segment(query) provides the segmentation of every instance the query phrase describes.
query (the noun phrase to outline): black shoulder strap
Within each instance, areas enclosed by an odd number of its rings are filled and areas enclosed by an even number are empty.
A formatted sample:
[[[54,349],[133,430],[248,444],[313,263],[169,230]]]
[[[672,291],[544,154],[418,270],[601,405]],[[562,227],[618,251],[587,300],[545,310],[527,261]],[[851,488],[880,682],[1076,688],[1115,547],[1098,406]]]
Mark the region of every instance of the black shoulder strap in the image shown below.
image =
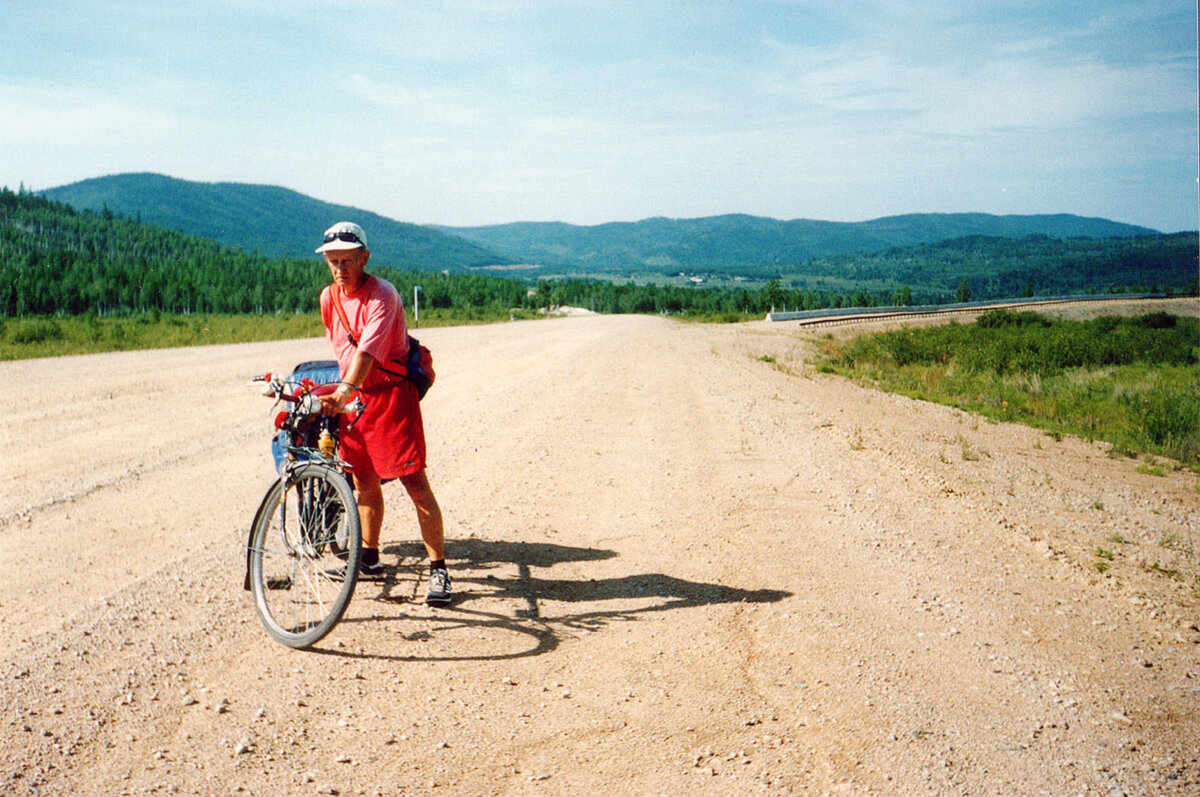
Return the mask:
[[[342,304],[340,286],[335,283],[331,286],[331,297],[333,305],[347,333],[350,342],[356,349],[358,344],[352,328],[349,323],[347,315]],[[381,363],[376,363],[376,368],[390,375],[402,378],[408,378],[409,369],[407,363],[397,360],[393,361],[400,366],[400,372],[383,367]],[[413,358],[413,352],[419,349],[419,342],[410,335],[408,339],[409,349],[409,360]]]

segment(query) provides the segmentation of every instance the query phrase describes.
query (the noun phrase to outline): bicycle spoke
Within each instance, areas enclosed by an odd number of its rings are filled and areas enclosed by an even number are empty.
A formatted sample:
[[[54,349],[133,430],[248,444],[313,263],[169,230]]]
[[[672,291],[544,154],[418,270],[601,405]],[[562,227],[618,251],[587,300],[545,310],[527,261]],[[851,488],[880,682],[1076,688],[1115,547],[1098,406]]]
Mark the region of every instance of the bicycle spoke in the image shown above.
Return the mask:
[[[357,511],[349,485],[338,472],[326,465],[313,464],[296,469],[285,483],[277,483],[258,518],[250,551],[251,581],[257,608],[265,628],[279,641],[299,648],[311,644],[326,634],[342,615],[353,591],[357,565],[360,534]],[[352,542],[355,550],[344,564],[336,552],[338,543],[344,547]],[[352,568],[350,578],[336,579],[330,576],[330,571],[340,567]]]

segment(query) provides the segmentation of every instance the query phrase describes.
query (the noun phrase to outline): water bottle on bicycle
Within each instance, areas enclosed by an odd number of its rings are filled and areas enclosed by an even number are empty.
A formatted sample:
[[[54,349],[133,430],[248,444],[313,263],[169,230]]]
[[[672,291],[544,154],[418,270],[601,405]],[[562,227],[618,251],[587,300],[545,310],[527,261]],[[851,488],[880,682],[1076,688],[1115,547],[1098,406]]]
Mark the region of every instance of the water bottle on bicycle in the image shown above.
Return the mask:
[[[279,476],[268,489],[254,517],[247,545],[245,588],[253,593],[255,609],[269,636],[295,649],[308,647],[326,636],[342,617],[354,593],[361,554],[361,526],[350,477],[338,453],[339,421],[323,413],[320,397],[334,388],[328,381],[336,381],[336,363],[330,360],[300,364],[287,379],[267,374],[253,380],[264,386],[263,393],[284,403],[285,409],[276,416],[277,433],[271,445]],[[345,409],[357,418],[364,406],[358,400]]]

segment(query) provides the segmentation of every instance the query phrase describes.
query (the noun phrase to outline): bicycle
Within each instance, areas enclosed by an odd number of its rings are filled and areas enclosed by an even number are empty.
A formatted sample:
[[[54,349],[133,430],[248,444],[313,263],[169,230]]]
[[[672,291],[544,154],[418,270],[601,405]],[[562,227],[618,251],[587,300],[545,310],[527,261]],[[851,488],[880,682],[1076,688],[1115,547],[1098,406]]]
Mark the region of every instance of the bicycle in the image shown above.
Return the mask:
[[[291,405],[276,417],[278,477],[268,489],[257,510],[250,528],[246,557],[245,589],[252,592],[255,609],[267,633],[276,641],[294,648],[307,648],[325,637],[342,618],[356,587],[361,553],[361,525],[346,464],[338,456],[339,419],[321,413],[320,395],[331,390],[334,385],[320,385],[307,378],[296,380],[300,365],[288,379],[270,374],[254,377],[251,384],[264,383],[263,394]],[[364,405],[358,400],[346,410],[360,417]]]

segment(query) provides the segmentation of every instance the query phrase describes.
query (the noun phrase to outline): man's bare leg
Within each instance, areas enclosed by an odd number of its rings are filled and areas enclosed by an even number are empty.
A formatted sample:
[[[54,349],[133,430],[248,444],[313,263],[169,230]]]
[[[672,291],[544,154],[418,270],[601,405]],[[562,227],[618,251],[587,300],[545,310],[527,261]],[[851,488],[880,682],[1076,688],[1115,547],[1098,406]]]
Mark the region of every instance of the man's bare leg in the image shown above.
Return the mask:
[[[362,544],[364,548],[378,549],[384,514],[384,500],[379,477],[374,475],[368,476],[355,474],[356,497],[362,530]]]
[[[436,606],[445,606],[451,604],[451,580],[444,563],[444,532],[442,515],[439,506],[427,479],[425,471],[423,470],[410,476],[401,479],[417,511],[418,519],[427,554],[431,563],[427,588],[426,603]]]
[[[444,531],[442,513],[427,478],[425,469],[401,479],[416,509],[422,537],[430,561],[444,561]]]

